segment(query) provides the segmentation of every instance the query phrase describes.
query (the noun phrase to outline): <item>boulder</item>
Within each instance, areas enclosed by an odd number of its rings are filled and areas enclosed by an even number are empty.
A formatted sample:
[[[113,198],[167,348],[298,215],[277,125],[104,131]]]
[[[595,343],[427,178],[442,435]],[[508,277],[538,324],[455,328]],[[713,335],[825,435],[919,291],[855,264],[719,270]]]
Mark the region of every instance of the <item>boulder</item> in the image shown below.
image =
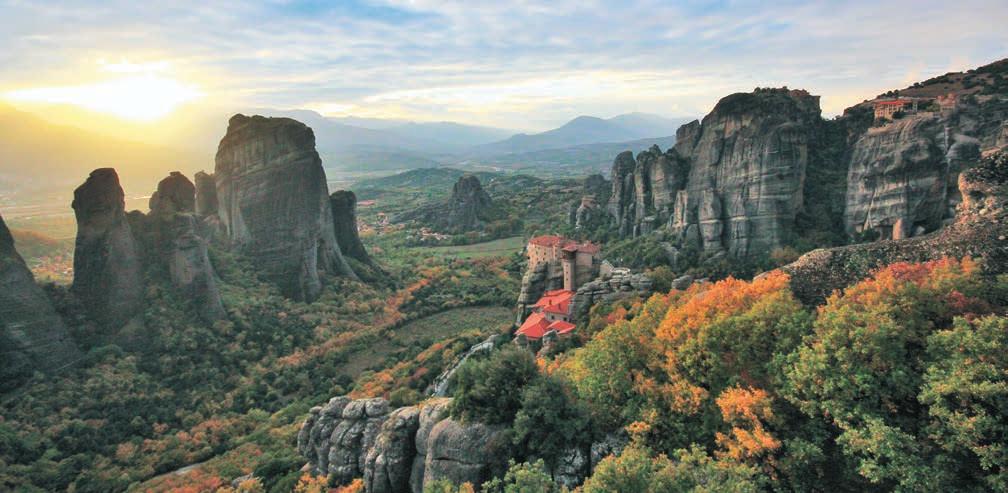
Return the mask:
[[[415,437],[416,455],[413,461],[410,479],[410,492],[415,493],[422,493],[424,484],[426,459],[429,449],[428,445],[433,428],[447,416],[451,399],[438,398],[429,400],[419,405],[418,429]]]
[[[217,190],[218,214],[228,240],[254,259],[267,278],[277,284],[285,295],[297,300],[313,301],[321,291],[320,271],[357,278],[341,254],[335,235],[332,210],[321,160],[315,148],[314,132],[304,124],[288,118],[249,117],[239,114],[230,119],[227,132],[218,147],[214,177]]]
[[[92,318],[103,325],[119,328],[140,310],[142,302],[141,265],[134,236],[125,214],[124,194],[114,168],[103,168],[92,171],[85,183],[74,191],[73,207],[77,223],[77,233],[74,257],[74,277],[72,290],[82,301]]]

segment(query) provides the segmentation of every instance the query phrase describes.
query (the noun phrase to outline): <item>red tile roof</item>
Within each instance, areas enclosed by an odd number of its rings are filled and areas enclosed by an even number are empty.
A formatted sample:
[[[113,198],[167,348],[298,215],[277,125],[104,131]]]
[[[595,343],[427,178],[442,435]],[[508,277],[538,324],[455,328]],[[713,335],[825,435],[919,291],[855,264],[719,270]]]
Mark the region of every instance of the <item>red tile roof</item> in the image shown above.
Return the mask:
[[[569,314],[571,301],[575,294],[573,291],[565,290],[553,290],[545,293],[533,306],[547,312],[566,315]]]
[[[531,314],[517,331],[516,335],[524,335],[527,339],[534,340],[541,339],[547,332],[554,331],[559,335],[570,333],[577,327],[573,324],[560,320],[550,322],[543,314],[538,312]]]
[[[548,330],[550,323],[546,318],[544,314],[536,312],[531,314],[525,321],[515,334],[518,335],[524,335],[529,339],[541,339]]]
[[[550,324],[547,328],[547,332],[551,330],[555,330],[560,335],[568,333],[574,330],[576,326],[568,322],[561,320],[556,320]]]

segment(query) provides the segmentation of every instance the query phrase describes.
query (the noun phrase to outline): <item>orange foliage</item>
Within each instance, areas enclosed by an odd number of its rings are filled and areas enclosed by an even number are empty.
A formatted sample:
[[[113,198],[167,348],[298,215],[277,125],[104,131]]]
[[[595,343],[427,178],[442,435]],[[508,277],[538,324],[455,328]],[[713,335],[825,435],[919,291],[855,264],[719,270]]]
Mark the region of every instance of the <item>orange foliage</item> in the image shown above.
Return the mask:
[[[951,313],[945,315],[962,315],[972,319],[977,313],[988,313],[991,307],[981,299],[962,293],[975,283],[979,268],[978,264],[970,258],[959,260],[947,258],[923,263],[913,263],[901,262],[893,264],[876,271],[873,277],[848,288],[842,293],[836,292],[828,299],[828,303],[820,308],[821,311],[835,305],[876,305],[889,302],[896,295],[910,288],[933,300],[933,309],[943,304]]]
[[[687,290],[686,302],[671,309],[657,331],[657,336],[673,344],[693,335],[702,327],[716,321],[721,320],[745,311],[750,308],[764,296],[787,288],[790,276],[780,271],[774,271],[750,282],[729,277],[710,286],[696,284]]]
[[[716,433],[717,444],[724,449],[719,451],[720,455],[739,460],[759,457],[780,448],[781,443],[765,429],[764,422],[773,421],[772,400],[765,390],[759,389],[745,389],[736,387],[727,389],[717,398],[717,404],[721,411],[724,421],[732,425],[731,435]]]

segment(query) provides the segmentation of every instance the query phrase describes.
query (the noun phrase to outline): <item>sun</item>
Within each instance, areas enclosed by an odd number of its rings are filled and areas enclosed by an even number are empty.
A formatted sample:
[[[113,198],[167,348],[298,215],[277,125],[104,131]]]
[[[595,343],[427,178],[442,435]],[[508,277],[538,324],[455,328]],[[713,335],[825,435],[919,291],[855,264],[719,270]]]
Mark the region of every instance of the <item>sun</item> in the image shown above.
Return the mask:
[[[123,119],[142,122],[154,121],[168,115],[180,105],[198,99],[203,95],[197,88],[167,77],[150,74],[112,79],[96,83],[74,86],[28,88],[8,92],[4,95],[8,100],[35,103],[69,104],[94,111],[109,114]]]

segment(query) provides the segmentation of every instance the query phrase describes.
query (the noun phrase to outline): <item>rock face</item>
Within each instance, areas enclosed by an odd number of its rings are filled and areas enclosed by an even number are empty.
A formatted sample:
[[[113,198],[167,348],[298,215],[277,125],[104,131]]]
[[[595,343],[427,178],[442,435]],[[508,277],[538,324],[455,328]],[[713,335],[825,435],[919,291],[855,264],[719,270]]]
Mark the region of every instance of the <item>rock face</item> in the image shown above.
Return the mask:
[[[134,237],[124,212],[124,195],[115,170],[111,168],[104,168],[93,171],[83,185],[75,190],[73,204],[78,228],[75,247],[73,292],[83,301],[93,319],[105,325],[117,327],[122,325],[138,312],[142,302],[141,267]]]
[[[424,486],[439,480],[448,480],[455,484],[469,483],[479,485],[497,475],[502,474],[507,467],[501,459],[509,455],[507,449],[509,444],[503,432],[504,428],[475,423],[464,424],[448,417],[436,424],[432,429],[428,438],[424,469]]]
[[[228,129],[218,148],[214,177],[217,191],[218,213],[228,240],[253,258],[271,280],[277,284],[285,295],[298,300],[314,300],[321,289],[319,271],[356,277],[341,254],[336,238],[324,171],[316,149],[313,130],[301,123],[287,118],[248,117],[240,114],[230,118]]]
[[[808,305],[821,304],[830,293],[868,277],[874,269],[896,262],[923,262],[947,257],[960,258],[967,256],[979,261],[983,270],[990,274],[1008,273],[1008,155],[996,154],[983,159],[979,165],[962,174],[959,180],[959,188],[964,198],[955,223],[936,232],[901,240],[887,240],[871,243],[812,251],[781,269],[791,276],[791,287],[798,298]]]
[[[30,375],[33,370],[49,371],[58,369],[76,362],[80,357],[80,353],[70,337],[66,327],[52,306],[49,299],[38,285],[24,261],[15,248],[14,240],[2,217],[0,217],[0,344],[3,348],[4,356],[0,360],[0,392],[14,387],[22,378]]]
[[[434,399],[416,406],[405,407],[389,412],[387,402],[381,399],[350,400],[346,397],[335,397],[324,406],[313,408],[298,434],[298,452],[308,460],[314,472],[329,475],[338,484],[345,484],[357,477],[363,477],[368,493],[422,493],[424,484],[441,479],[448,479],[459,484],[468,481],[478,485],[495,474],[503,472],[507,443],[499,428],[476,423],[463,424],[446,417],[449,399]]]
[[[209,258],[206,241],[197,234],[197,218],[192,214],[178,214],[173,217],[171,248],[168,263],[172,284],[191,300],[202,318],[208,321],[223,319],[227,316],[221,300],[215,272]]]
[[[372,493],[392,493],[409,491],[413,460],[416,455],[415,439],[419,425],[420,409],[416,407],[405,407],[393,411],[382,426],[372,448],[368,451],[364,468],[365,490]]]
[[[355,194],[348,190],[339,190],[330,195],[330,202],[333,216],[335,236],[342,254],[354,258],[363,263],[368,264],[372,263],[371,259],[363,245],[359,237],[356,213],[357,200]]]
[[[150,201],[151,211],[145,216],[138,216],[138,212],[130,212],[131,227],[144,252],[141,256],[144,266],[166,267],[172,283],[184,297],[192,302],[195,309],[206,322],[226,318],[217,283],[217,276],[209,258],[206,241],[199,230],[200,222],[195,214],[196,188],[185,176],[178,172],[173,172],[160,182]]]
[[[217,215],[219,205],[217,195],[216,184],[213,175],[201,171],[194,174],[195,184],[195,214],[200,217],[213,216]]]

